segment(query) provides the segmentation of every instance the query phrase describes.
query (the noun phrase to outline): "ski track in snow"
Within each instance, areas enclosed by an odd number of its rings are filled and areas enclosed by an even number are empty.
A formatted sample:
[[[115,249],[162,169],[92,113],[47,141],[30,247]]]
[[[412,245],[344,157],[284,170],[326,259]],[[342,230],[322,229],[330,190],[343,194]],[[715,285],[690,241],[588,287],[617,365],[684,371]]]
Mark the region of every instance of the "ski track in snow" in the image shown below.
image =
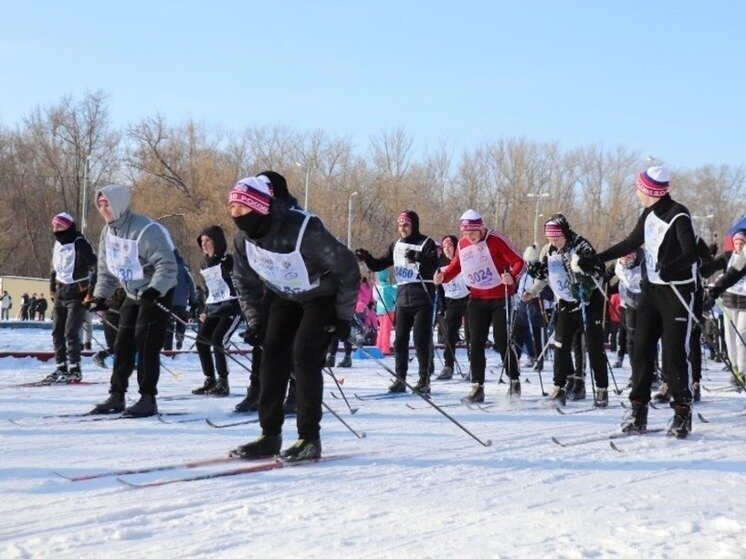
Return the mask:
[[[616,431],[624,413],[617,403],[627,395],[611,396],[615,408],[565,416],[554,411],[510,405],[495,375],[487,374],[487,400],[499,403],[487,413],[462,407],[444,408],[482,439],[492,438],[493,446],[485,449],[431,408],[409,409],[404,404],[424,405],[415,395],[386,400],[354,400],[353,391],[363,396],[384,392],[390,381],[371,360],[354,360],[353,368],[335,370],[351,403],[360,410],[351,416],[342,400],[327,397],[335,383],[325,376],[327,403],[368,438],[359,441],[327,412],[321,425],[325,455],[350,454],[348,459],[252,474],[142,489],[127,488],[111,477],[72,483],[53,474],[78,475],[219,457],[260,433],[258,424],[216,430],[201,422],[164,425],[155,419],[89,422],[66,419],[37,419],[46,414],[84,412],[106,396],[107,385],[11,388],[9,385],[43,378],[53,365],[30,359],[0,359],[0,440],[3,450],[0,466],[0,558],[72,557],[163,558],[264,557],[659,557],[746,557],[746,417],[711,415],[744,408],[744,396],[731,392],[703,393],[703,402],[695,408],[711,421],[707,425],[694,418],[693,433],[686,441],[671,440],[661,433],[615,440],[622,452],[612,451],[607,440],[563,449],[550,441],[551,435],[565,441]],[[185,395],[203,380],[196,355],[163,360],[180,378],[161,372],[160,396]],[[238,399],[197,398],[158,402],[162,412],[188,411],[221,422],[241,419],[228,413]],[[51,349],[50,331],[0,329],[0,349]],[[174,479],[235,468],[246,463],[233,463],[125,476],[134,482]],[[433,382],[435,403],[453,403],[468,392],[468,382]],[[719,364],[706,363],[704,385],[727,386],[728,375]],[[673,412],[663,405],[649,413],[650,427],[665,427]],[[524,371],[524,398],[540,396],[537,373]],[[108,381],[108,373],[85,358],[83,367],[86,380]],[[244,394],[248,374],[231,365],[233,395]],[[285,444],[295,441],[295,421],[285,422]],[[628,381],[629,368],[614,370],[620,387]],[[488,351],[488,367],[500,371],[499,357]],[[567,411],[586,408],[591,401],[568,403]],[[551,387],[551,372],[544,371],[545,390]],[[132,382],[129,397],[136,398],[136,381]],[[23,419],[21,426],[5,420]]]

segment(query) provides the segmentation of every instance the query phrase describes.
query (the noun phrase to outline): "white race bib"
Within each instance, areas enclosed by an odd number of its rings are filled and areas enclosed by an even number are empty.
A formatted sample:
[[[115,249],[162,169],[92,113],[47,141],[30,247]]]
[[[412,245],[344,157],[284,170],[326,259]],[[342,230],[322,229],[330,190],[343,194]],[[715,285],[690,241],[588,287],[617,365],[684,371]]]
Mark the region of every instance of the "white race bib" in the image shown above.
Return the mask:
[[[501,276],[494,263],[488,247],[486,241],[484,240],[459,249],[459,256],[461,264],[461,268],[465,283],[468,287],[485,290],[497,287],[503,283]]]
[[[658,262],[658,254],[666,233],[673,224],[675,220],[683,216],[689,218],[686,214],[682,213],[675,216],[669,224],[659,218],[651,211],[646,218],[644,235],[645,245],[644,249],[645,255],[646,268],[648,280],[652,283],[664,285],[668,283],[675,283],[677,284],[694,282],[694,275],[696,271],[696,263],[692,268],[692,275],[691,279],[671,282],[666,282],[661,279],[656,269],[656,265]]]
[[[548,264],[548,280],[550,287],[557,298],[569,302],[577,302],[577,300],[572,294],[571,286],[572,282],[565,266],[563,256],[557,252],[548,256],[547,260]]]
[[[133,281],[144,279],[144,273],[143,268],[140,262],[138,244],[144,233],[155,222],[152,222],[143,228],[136,239],[126,239],[115,235],[107,229],[105,240],[107,269],[123,283]]]
[[[463,274],[461,272],[449,282],[444,282],[442,286],[444,290],[445,297],[449,299],[462,299],[469,295],[469,290],[463,278]],[[441,271],[445,269],[444,266]]]
[[[71,284],[76,282],[73,278],[76,257],[75,242],[68,243],[64,245],[56,241],[54,246],[53,255],[53,265],[56,275],[56,280],[63,284]]]
[[[230,295],[230,287],[225,281],[222,275],[222,266],[219,264],[199,271],[203,277],[209,294],[205,304],[214,304],[237,298]]]
[[[398,240],[394,246],[393,255],[394,269],[394,273],[397,285],[421,281],[417,264],[409,262],[405,256],[406,252],[410,250],[420,253],[424,244],[418,245],[408,243]]]

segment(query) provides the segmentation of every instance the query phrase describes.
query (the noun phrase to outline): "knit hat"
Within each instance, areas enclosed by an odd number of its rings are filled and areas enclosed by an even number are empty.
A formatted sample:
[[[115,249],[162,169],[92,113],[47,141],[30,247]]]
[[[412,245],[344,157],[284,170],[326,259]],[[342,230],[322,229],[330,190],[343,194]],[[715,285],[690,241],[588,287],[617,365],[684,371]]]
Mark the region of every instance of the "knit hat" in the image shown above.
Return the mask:
[[[412,226],[412,220],[409,212],[407,211],[403,211],[398,215],[397,220],[397,225],[407,225]]]
[[[654,197],[661,197],[667,194],[669,190],[669,181],[670,177],[668,169],[658,166],[654,166],[639,174],[636,180],[637,189],[644,194]]]
[[[248,207],[262,216],[269,214],[270,208],[270,204],[272,196],[267,181],[256,177],[247,177],[238,181],[231,190],[229,196],[229,203],[238,203]]]
[[[562,236],[569,237],[571,230],[567,219],[562,213],[558,213],[551,216],[545,223],[544,228],[545,234],[547,238],[554,238]]]
[[[746,243],[746,229],[741,229],[734,234],[732,239],[733,241],[734,242],[738,240],[742,242]]]
[[[66,212],[62,212],[54,216],[52,220],[52,226],[61,228],[59,230],[65,230],[70,228],[74,223],[74,218],[70,214]]]
[[[481,214],[472,209],[468,209],[460,218],[459,223],[459,227],[461,231],[477,231],[484,228],[484,222]]]

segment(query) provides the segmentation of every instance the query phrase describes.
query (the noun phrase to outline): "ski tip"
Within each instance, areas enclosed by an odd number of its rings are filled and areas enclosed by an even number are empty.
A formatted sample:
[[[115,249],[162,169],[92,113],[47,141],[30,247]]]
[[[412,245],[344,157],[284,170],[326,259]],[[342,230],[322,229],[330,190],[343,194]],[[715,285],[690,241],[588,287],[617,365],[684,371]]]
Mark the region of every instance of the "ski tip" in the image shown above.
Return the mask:
[[[164,417],[160,414],[158,414],[157,417],[158,421],[165,424],[169,424],[172,422],[170,422],[163,418]]]
[[[709,419],[708,421],[701,413],[697,413],[697,415],[701,422],[705,423],[709,423]]]
[[[556,406],[554,407],[557,412],[562,415],[566,415],[566,412],[560,408],[562,407],[560,406]]]
[[[610,445],[611,448],[616,451],[621,453],[624,452],[624,451],[615,444],[614,441],[609,441]]]
[[[339,398],[334,391],[330,391],[330,395],[335,399],[339,399]]]
[[[69,481],[73,481],[75,479],[71,476],[69,476],[55,470],[53,470],[52,473],[61,478]]]
[[[136,488],[140,487],[140,486],[134,483],[130,482],[126,480],[121,477],[115,477],[116,481],[125,486],[129,488]]]
[[[558,445],[563,447],[566,446],[555,437],[553,435],[551,438],[552,442],[553,442]]]
[[[352,415],[353,413],[353,415],[359,411],[359,408],[351,408],[350,411]]]
[[[214,423],[210,418],[205,418],[205,422],[210,426],[215,428],[219,427],[218,424]]]

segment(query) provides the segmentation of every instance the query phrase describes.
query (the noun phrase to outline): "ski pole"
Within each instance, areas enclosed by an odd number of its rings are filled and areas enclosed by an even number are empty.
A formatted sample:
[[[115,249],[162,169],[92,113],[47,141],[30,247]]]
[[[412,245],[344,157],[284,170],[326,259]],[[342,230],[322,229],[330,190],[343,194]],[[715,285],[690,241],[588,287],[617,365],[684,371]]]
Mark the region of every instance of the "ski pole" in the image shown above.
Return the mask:
[[[532,324],[529,307],[528,301],[525,306],[526,310],[528,323],[529,327],[529,332],[531,339],[532,346],[534,351],[534,355],[536,356],[537,350],[533,326]],[[540,386],[543,397],[549,395],[545,391],[543,385],[542,372],[538,369],[538,365],[539,359],[535,357],[536,361],[535,360],[534,368],[537,372],[540,380]],[[542,353],[543,356],[543,350]]]
[[[623,391],[619,389],[613,370],[609,362],[608,357],[604,350],[604,355],[606,359],[607,367],[614,384],[616,394],[620,395]],[[605,291],[601,287],[597,279],[592,274],[588,274],[591,278],[601,294],[605,299],[605,300],[610,306],[610,301]],[[631,336],[627,329],[626,324],[622,324],[620,320],[620,325],[624,328],[628,336]]]
[[[336,412],[332,409],[329,405],[322,401],[322,405],[331,413],[349,430],[354,434],[357,438],[362,439],[366,437],[366,432],[361,432],[359,433],[354,429]]]
[[[343,399],[349,410],[351,414],[355,414],[358,410],[358,408],[352,408],[339,382],[331,368],[332,367],[326,367],[324,369],[327,373],[334,381],[341,394]]]
[[[352,344],[365,353],[398,381],[411,390],[453,423],[472,438],[484,447],[488,447],[492,445],[492,441],[488,439],[484,441],[479,438],[462,424],[450,415],[440,406],[434,403],[430,398],[416,390],[403,378],[374,355],[367,351],[365,348],[350,340]]]

